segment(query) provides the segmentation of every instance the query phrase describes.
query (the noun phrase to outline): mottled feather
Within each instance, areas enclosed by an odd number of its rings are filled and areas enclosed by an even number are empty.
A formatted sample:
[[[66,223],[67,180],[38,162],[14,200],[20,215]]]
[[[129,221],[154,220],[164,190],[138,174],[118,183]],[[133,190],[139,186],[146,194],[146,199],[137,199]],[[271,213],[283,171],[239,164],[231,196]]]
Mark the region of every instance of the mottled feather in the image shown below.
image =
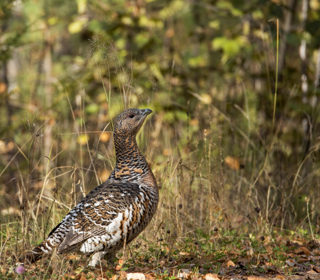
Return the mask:
[[[101,252],[107,256],[111,256],[117,251],[130,242],[144,230],[152,218],[157,208],[159,196],[158,189],[154,176],[147,162],[138,148],[135,138],[145,119],[152,111],[148,109],[128,109],[120,114],[115,122],[114,133],[114,141],[116,153],[116,166],[108,180],[93,190],[74,208],[64,218],[50,233],[47,239],[23,256],[20,261],[26,260],[33,262],[41,259],[42,255],[51,252],[56,248],[58,253],[78,252],[86,254],[90,253]]]

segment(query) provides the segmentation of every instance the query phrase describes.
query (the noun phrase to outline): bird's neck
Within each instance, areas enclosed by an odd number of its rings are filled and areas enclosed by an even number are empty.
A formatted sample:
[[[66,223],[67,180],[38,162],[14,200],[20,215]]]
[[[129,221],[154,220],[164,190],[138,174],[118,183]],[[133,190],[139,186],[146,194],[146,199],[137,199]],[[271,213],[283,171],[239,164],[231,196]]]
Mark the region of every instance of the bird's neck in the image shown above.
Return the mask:
[[[114,142],[116,154],[116,165],[109,179],[124,181],[136,181],[144,183],[151,186],[157,187],[157,185],[153,174],[145,158],[139,149],[136,141],[135,136],[131,136],[121,137],[114,133]]]

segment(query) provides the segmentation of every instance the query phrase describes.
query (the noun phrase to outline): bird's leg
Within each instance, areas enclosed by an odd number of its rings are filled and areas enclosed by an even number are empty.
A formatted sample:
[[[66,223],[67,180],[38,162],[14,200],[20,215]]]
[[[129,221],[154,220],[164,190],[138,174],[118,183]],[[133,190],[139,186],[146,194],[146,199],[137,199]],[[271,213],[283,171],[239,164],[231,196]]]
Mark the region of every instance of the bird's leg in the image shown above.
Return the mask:
[[[92,258],[88,265],[88,266],[93,267],[94,267],[98,264],[100,263],[101,259],[103,259],[103,258],[106,254],[106,252],[100,251],[102,252],[97,252],[93,254]]]
[[[93,267],[100,263],[100,262],[103,258],[107,260],[108,264],[111,265],[114,263],[115,255],[115,253],[108,253],[103,251],[99,251],[99,252],[94,253],[91,260],[88,265],[88,266]]]

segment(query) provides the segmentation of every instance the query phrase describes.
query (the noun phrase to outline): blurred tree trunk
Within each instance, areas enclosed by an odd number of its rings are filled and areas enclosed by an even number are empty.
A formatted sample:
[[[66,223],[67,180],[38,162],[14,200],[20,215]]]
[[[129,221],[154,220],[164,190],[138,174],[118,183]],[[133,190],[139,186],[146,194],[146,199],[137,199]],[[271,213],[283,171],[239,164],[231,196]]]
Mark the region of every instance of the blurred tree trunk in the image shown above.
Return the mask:
[[[51,55],[52,49],[52,44],[50,38],[50,31],[48,26],[47,24],[45,31],[45,47],[44,54],[43,69],[45,77],[45,85],[44,89],[45,99],[47,111],[47,117],[49,118],[51,117],[52,95],[52,53]],[[52,138],[51,140],[52,130],[52,126],[49,121],[44,133],[44,155],[49,157],[52,144]]]
[[[314,85],[314,92],[316,93],[320,86],[320,46],[317,51],[317,57],[316,68],[315,66],[316,70]],[[314,94],[315,98],[315,99],[317,99],[316,94]],[[316,100],[315,101],[314,103],[316,103]],[[314,105],[313,107],[315,107]]]
[[[302,101],[303,103],[307,103],[308,82],[307,75],[307,45],[306,38],[302,37],[300,46],[299,50],[299,54],[301,59],[301,81],[302,97]],[[305,30],[305,24],[307,19],[308,5],[308,0],[303,0],[302,3],[301,20],[301,24],[302,32],[306,31]]]
[[[292,21],[295,9],[297,2],[297,0],[288,0],[288,4],[285,9],[284,14],[284,23],[283,34],[280,39],[279,61],[278,65],[278,69],[279,77],[283,76],[282,75],[282,73],[285,63],[285,59],[287,43],[287,37],[291,29]]]
[[[3,78],[4,86],[5,90],[4,90],[6,109],[7,107],[7,126],[9,126],[10,127],[12,123],[11,121],[11,117],[13,112],[12,106],[10,105],[9,98],[9,92],[8,87],[9,89],[8,72],[8,65],[6,60],[3,65]]]

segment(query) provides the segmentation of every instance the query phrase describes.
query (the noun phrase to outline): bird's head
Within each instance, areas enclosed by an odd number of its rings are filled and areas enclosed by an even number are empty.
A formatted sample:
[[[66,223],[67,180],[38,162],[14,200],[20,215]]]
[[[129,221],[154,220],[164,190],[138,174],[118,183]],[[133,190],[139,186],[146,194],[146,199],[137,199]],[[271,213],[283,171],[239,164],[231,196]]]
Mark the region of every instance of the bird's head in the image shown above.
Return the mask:
[[[144,121],[148,115],[152,113],[152,110],[148,109],[135,109],[131,108],[133,109],[128,109],[124,111],[117,117],[114,128],[114,134],[123,136],[125,137],[131,135],[136,135],[140,129]]]

